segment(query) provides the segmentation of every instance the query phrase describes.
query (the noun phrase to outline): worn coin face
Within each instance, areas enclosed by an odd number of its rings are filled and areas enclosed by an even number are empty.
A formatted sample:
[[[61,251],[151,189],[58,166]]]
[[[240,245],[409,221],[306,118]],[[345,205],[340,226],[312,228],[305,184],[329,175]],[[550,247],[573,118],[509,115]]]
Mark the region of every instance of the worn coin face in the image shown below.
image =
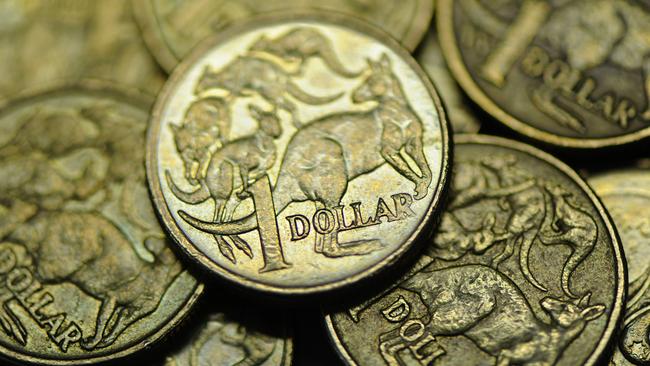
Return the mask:
[[[262,317],[257,310],[247,309],[236,314],[215,312],[201,316],[194,328],[194,333],[190,339],[176,339],[183,344],[174,344],[175,350],[165,359],[164,366],[198,366],[202,365],[219,366],[245,365],[266,366],[291,366],[293,347],[293,343],[282,317],[274,318]]]
[[[613,226],[600,202],[575,172],[551,156],[528,146],[495,137],[465,135],[456,140],[454,172],[448,204],[436,233],[419,261],[404,278],[378,296],[326,317],[330,334],[341,356],[352,365],[593,365],[607,345],[622,311],[625,281],[622,252]]]
[[[250,18],[256,15],[287,10],[294,12],[298,9],[318,11],[326,10],[340,12],[358,17],[384,29],[410,49],[415,49],[428,28],[433,12],[433,0],[267,0],[139,0],[135,2],[137,18],[143,29],[146,40],[159,62],[165,69],[170,70],[196,45],[208,36],[222,32],[236,23]]]
[[[84,86],[64,87],[15,100],[0,110],[0,334],[0,355],[22,361],[53,365],[77,365],[115,359],[142,349],[166,334],[184,318],[203,288],[184,270],[173,254],[153,211],[147,192],[144,170],[144,137],[150,99],[88,83]]]
[[[148,139],[148,177],[156,206],[169,232],[190,257],[217,273],[244,286],[275,293],[300,294],[319,292],[351,284],[388,267],[407,251],[434,214],[445,187],[449,161],[448,127],[434,88],[408,52],[379,31],[350,18],[306,17],[260,19],[229,31],[203,45],[176,70],[156,102]]]
[[[62,80],[68,81],[83,78],[104,79],[139,88],[148,92],[157,92],[164,82],[164,75],[144,44],[138,28],[133,18],[129,0],[4,0],[0,2],[0,67],[3,76],[0,80],[0,96],[11,97],[18,91]]]
[[[619,337],[619,347],[617,347],[611,364],[618,366],[638,364],[644,364],[650,362],[650,345],[648,339],[648,332],[650,332],[650,264],[648,260],[650,253],[650,171],[637,169],[609,172],[598,175],[588,180],[607,208],[613,219],[620,234],[625,251],[628,267],[628,301],[622,331]]]
[[[436,33],[432,30],[426,36],[416,57],[417,60],[435,84],[442,98],[454,133],[475,133],[479,131],[481,124],[479,119],[471,109],[469,99],[460,88],[453,77],[444,59],[438,40]]]
[[[544,142],[567,147],[592,148],[628,143],[650,135],[650,60],[650,3],[646,0],[582,0],[578,1],[538,0],[443,0],[438,3],[438,23],[443,49],[457,79],[472,98],[490,114],[518,132]]]

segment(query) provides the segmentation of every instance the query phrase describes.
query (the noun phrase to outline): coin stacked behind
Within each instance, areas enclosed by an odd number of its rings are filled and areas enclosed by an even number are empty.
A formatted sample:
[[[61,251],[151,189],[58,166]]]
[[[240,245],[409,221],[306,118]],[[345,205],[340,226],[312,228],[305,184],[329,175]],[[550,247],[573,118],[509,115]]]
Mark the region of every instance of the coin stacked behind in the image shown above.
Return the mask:
[[[0,356],[3,364],[78,365],[99,363],[172,366],[405,365],[642,365],[650,363],[648,241],[650,226],[647,140],[650,103],[650,4],[647,0],[289,0],[5,0],[0,7],[0,205]]]

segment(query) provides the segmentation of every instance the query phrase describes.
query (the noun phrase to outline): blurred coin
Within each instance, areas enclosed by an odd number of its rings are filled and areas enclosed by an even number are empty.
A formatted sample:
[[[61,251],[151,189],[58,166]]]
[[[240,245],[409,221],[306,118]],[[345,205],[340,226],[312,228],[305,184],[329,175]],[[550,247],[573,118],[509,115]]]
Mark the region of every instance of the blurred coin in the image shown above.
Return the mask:
[[[577,174],[558,160],[534,148],[510,140],[480,135],[462,135],[456,139],[455,162],[449,200],[436,233],[419,261],[402,280],[376,297],[327,316],[329,332],[341,356],[350,365],[549,365],[593,365],[604,351],[621,315],[625,291],[625,268],[616,232],[605,210],[591,190]]]
[[[425,71],[433,81],[440,94],[447,111],[448,118],[453,128],[453,133],[475,133],[479,131],[481,124],[478,118],[471,108],[471,102],[458,85],[452,75],[444,59],[435,31],[431,30],[424,40],[416,58]]]
[[[407,252],[437,210],[447,180],[449,161],[448,127],[438,98],[427,77],[407,52],[382,32],[345,16],[263,17],[229,30],[204,44],[177,68],[157,101],[148,140],[148,177],[156,206],[169,232],[191,258],[219,275],[249,288],[281,294],[303,294],[320,292],[348,285],[386,269]]]
[[[202,316],[194,327],[193,336],[189,339],[175,338],[173,354],[167,357],[164,366],[200,366],[204,365],[217,366],[247,365],[264,366],[291,366],[293,344],[285,324],[280,322],[284,319],[265,312],[261,314],[257,311],[252,309],[238,310],[234,316],[219,312],[215,312]]]
[[[9,97],[26,88],[37,87],[58,80],[70,81],[85,78],[105,79],[138,88],[151,93],[157,92],[164,81],[164,75],[142,41],[138,28],[132,17],[130,2],[126,0],[5,0],[0,2],[0,68],[2,74],[0,81],[0,96]]]
[[[50,365],[78,365],[116,359],[140,350],[164,336],[184,318],[203,288],[177,261],[155,216],[146,190],[143,160],[146,121],[151,100],[137,94],[90,83],[85,85],[64,87],[20,98],[4,106],[0,112],[0,325],[0,354],[11,359]]]
[[[650,345],[648,339],[650,328],[650,263],[648,259],[650,255],[650,171],[637,169],[607,172],[593,177],[589,181],[596,192],[603,201],[612,217],[620,234],[625,251],[628,267],[628,298],[626,313],[623,323],[623,329],[611,363],[616,366],[640,364],[646,364],[650,362]]]
[[[584,0],[578,1],[550,0],[443,0],[438,3],[438,24],[443,50],[458,81],[474,101],[494,117],[519,133],[546,143],[573,148],[594,148],[624,144],[650,136],[650,1],[606,0]]]
[[[310,10],[326,10],[340,12],[359,17],[384,29],[410,49],[415,49],[428,28],[434,8],[433,0],[266,0],[135,0],[137,18],[143,29],[146,41],[162,66],[169,71],[198,43],[210,35],[220,33],[234,24],[260,14],[284,10],[294,13],[297,9]]]

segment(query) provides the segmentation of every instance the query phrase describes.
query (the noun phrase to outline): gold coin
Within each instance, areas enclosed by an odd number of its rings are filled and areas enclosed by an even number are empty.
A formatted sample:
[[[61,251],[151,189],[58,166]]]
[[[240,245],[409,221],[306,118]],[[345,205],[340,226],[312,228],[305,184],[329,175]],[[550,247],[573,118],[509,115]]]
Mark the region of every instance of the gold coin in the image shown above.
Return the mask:
[[[447,123],[435,90],[410,54],[381,31],[347,17],[306,15],[300,16],[260,18],[222,33],[202,45],[178,67],[155,104],[147,145],[147,172],[155,205],[168,231],[192,259],[227,279],[249,288],[280,294],[303,294],[320,292],[355,283],[389,267],[405,254],[428,224],[437,209],[447,181],[450,146]]]
[[[0,4],[0,69],[2,73],[0,80],[0,96],[11,97],[17,92],[61,80],[70,81],[85,78],[105,79],[154,93],[164,84],[164,75],[144,44],[132,14],[130,0],[2,0]]]
[[[271,366],[290,366],[292,361],[293,343],[283,318],[269,313],[248,308],[227,312],[212,312],[205,314],[195,321],[191,328],[192,333],[189,339],[175,337],[172,354],[166,357],[164,366],[195,366],[204,365],[217,366],[248,365]]]
[[[614,227],[599,199],[577,174],[555,158],[529,146],[505,139],[481,135],[461,135],[456,138],[453,174],[448,202],[439,226],[418,262],[404,277],[372,298],[344,306],[326,317],[329,333],[343,359],[350,365],[509,365],[571,366],[578,365],[594,365],[606,349],[623,311],[625,290],[625,268],[621,247]]]
[[[202,40],[211,35],[223,32],[234,24],[258,15],[273,12],[287,11],[294,12],[298,9],[335,11],[359,17],[384,29],[411,50],[416,48],[429,26],[434,8],[433,0],[257,0],[139,0],[135,2],[137,18],[143,29],[145,39],[161,65],[169,71]]]
[[[417,60],[434,83],[440,94],[446,108],[449,120],[454,133],[475,133],[479,131],[481,124],[480,120],[471,107],[471,102],[458,85],[452,75],[444,59],[437,36],[433,28],[425,38],[416,56]]]
[[[185,317],[203,288],[177,261],[157,220],[147,193],[143,161],[145,129],[152,99],[96,83],[68,86],[22,97],[4,105],[0,112],[0,301],[0,353],[5,357],[25,362],[52,365],[79,365],[117,359],[140,350],[163,337]]]
[[[619,366],[650,363],[650,344],[647,336],[650,331],[650,264],[648,260],[650,253],[650,172],[646,170],[636,169],[625,170],[602,173],[591,178],[589,182],[602,200],[612,217],[620,234],[626,256],[628,267],[628,301],[623,326],[618,345],[615,349],[611,364]]]
[[[545,143],[574,148],[595,148],[625,144],[650,136],[650,10],[642,1],[609,0],[554,1],[548,0],[443,0],[438,2],[438,24],[443,50],[457,79],[473,100],[498,120],[519,133]]]

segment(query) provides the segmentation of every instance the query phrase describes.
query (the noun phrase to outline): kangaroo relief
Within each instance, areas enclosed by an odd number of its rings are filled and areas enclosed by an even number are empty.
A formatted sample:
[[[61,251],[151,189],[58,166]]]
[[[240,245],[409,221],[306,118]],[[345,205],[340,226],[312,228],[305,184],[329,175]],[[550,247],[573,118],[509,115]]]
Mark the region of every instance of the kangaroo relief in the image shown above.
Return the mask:
[[[159,105],[162,111],[152,141],[156,154],[173,158],[150,160],[154,190],[164,199],[158,209],[169,214],[167,225],[180,228],[185,248],[191,252],[200,247],[210,268],[219,273],[254,281],[266,280],[265,291],[316,291],[334,284],[341,286],[348,283],[347,276],[365,277],[366,271],[393,254],[400,255],[411,243],[438,202],[447,173],[447,127],[441,113],[431,115],[424,107],[439,110],[433,91],[419,70],[411,69],[402,50],[346,25],[310,19],[305,23],[294,21],[265,25],[255,25],[206,51],[204,60],[191,66],[192,72],[179,76],[190,87],[183,92],[172,91],[169,97],[178,99],[181,110],[171,111],[166,101]],[[224,112],[193,133],[197,136],[215,136],[208,131],[229,129],[231,137],[212,138],[213,143],[182,144],[181,131],[198,124],[176,123],[207,98],[227,104],[211,108]],[[361,47],[350,50],[348,41],[380,51],[370,55]],[[199,163],[189,155],[196,151],[208,151]],[[342,267],[334,271],[329,261],[341,262]],[[405,66],[414,78],[399,73]],[[294,282],[297,288],[289,289],[284,285]],[[166,142],[172,136],[175,146]],[[307,62],[317,58],[323,62]]]
[[[590,0],[568,1],[535,0],[496,2],[477,0],[443,0],[444,26],[441,36],[454,40],[442,47],[458,46],[461,50],[451,63],[460,65],[470,76],[464,87],[473,90],[468,94],[476,96],[484,108],[514,129],[533,138],[557,145],[579,147],[609,146],[638,140],[647,135],[650,116],[650,11],[646,3],[638,0]],[[480,88],[482,97],[473,92]]]
[[[623,305],[622,279],[616,277],[623,267],[618,240],[608,216],[595,196],[577,174],[558,161],[528,146],[495,137],[466,135],[456,138],[454,173],[447,205],[437,229],[418,262],[400,279],[372,298],[336,310],[327,316],[328,329],[345,361],[359,365],[493,365],[497,366],[514,365],[542,366],[583,364],[594,365],[617,329],[616,323]],[[647,315],[639,324],[647,324]]]
[[[62,365],[105,361],[137,351],[143,342],[153,342],[163,336],[190,308],[201,287],[184,269],[173,253],[156,218],[147,195],[144,174],[144,140],[149,101],[138,96],[95,85],[55,89],[24,99],[0,119],[0,125],[12,133],[0,148],[0,175],[4,185],[0,213],[0,352],[7,346],[18,361],[36,363],[56,361]],[[210,114],[214,104],[192,108],[192,119],[200,112]],[[184,125],[191,130],[203,122],[195,118]],[[168,296],[170,288],[175,288],[173,297]]]

